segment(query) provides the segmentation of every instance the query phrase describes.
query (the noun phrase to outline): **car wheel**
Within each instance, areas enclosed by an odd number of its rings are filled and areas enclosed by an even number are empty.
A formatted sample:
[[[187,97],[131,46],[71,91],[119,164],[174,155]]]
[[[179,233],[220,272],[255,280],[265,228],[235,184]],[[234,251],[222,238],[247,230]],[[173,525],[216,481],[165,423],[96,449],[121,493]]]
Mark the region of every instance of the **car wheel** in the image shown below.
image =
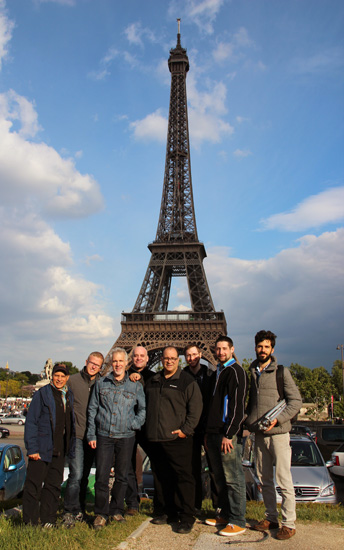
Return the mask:
[[[22,425],[23,423],[22,419],[21,421],[20,419],[18,422],[18,425]]]

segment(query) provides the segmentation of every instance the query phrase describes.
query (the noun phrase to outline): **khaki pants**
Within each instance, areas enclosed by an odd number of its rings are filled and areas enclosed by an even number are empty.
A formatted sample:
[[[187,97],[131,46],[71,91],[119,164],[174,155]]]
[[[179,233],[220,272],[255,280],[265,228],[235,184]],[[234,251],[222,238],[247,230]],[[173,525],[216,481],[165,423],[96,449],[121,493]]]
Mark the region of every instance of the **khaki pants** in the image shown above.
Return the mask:
[[[295,528],[296,512],[294,488],[291,473],[291,455],[290,438],[289,433],[264,436],[260,433],[255,433],[255,440],[256,464],[258,478],[262,485],[262,490],[263,498],[266,509],[266,518],[272,522],[278,522],[278,513],[276,499],[276,492],[274,482],[274,476],[273,467],[275,464],[275,474],[277,485],[281,488],[282,502],[281,506],[282,520],[282,524],[290,528]]]

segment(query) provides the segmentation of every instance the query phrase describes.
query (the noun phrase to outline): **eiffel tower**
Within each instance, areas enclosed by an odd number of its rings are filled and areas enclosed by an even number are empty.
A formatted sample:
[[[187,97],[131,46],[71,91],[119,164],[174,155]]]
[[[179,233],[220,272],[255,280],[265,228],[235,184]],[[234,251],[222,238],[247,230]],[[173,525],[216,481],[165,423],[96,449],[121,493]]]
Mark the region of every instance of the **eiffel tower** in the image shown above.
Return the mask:
[[[177,46],[170,50],[168,64],[171,75],[171,85],[164,183],[158,226],[155,241],[148,245],[151,255],[146,274],[134,307],[131,313],[122,313],[121,334],[105,359],[108,364],[114,347],[123,347],[128,353],[137,345],[143,345],[149,353],[151,367],[160,362],[161,350],[168,344],[174,345],[181,354],[188,343],[196,343],[202,350],[203,357],[215,366],[217,361],[213,353],[215,341],[219,335],[227,334],[227,326],[224,313],[215,311],[202,262],[206,256],[205,246],[198,239],[194,207],[191,175],[186,86],[186,75],[189,69],[189,62],[186,50],[181,46],[180,33],[180,19],[178,19]],[[172,277],[186,277],[190,296],[191,310],[183,311],[169,311],[168,306]]]

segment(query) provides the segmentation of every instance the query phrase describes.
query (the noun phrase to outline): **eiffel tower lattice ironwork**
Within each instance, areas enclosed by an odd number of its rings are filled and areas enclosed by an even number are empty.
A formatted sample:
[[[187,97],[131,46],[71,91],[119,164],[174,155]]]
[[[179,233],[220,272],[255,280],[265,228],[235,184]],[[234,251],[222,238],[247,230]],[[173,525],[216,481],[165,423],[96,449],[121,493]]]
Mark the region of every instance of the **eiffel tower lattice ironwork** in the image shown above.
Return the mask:
[[[189,62],[186,51],[181,45],[180,36],[180,20],[178,20],[177,46],[171,50],[168,64],[171,75],[171,86],[166,156],[163,192],[158,226],[155,241],[148,245],[151,256],[146,274],[134,307],[131,313],[123,313],[121,324],[122,329],[119,337],[106,358],[107,363],[114,347],[122,347],[129,352],[137,345],[143,345],[149,353],[151,367],[160,360],[161,351],[166,345],[173,344],[182,353],[187,343],[195,343],[202,348],[203,357],[211,363],[217,364],[213,353],[215,340],[220,334],[227,334],[227,326],[224,313],[215,311],[202,262],[206,256],[205,246],[198,239],[193,198],[191,174],[186,86],[186,75],[189,69]],[[172,277],[186,277],[190,296],[191,310],[183,311],[169,311],[168,306]]]

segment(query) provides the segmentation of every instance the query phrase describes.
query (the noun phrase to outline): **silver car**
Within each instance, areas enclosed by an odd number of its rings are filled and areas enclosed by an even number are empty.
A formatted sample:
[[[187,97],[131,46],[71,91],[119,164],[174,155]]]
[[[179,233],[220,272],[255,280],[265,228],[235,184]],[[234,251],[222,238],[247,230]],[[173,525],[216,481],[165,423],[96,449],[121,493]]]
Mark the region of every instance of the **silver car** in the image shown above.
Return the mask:
[[[15,413],[7,415],[4,419],[3,417],[0,422],[0,423],[5,424],[16,424],[21,425],[25,424],[26,420],[26,417],[22,415],[14,414]]]
[[[310,502],[334,504],[337,503],[335,486],[329,474],[323,458],[317,446],[313,440],[306,436],[291,435],[290,439],[292,452],[291,465],[291,470],[295,493],[296,502]],[[246,489],[247,497],[256,500],[262,500],[261,487],[256,473],[254,461],[254,435],[252,434],[246,439],[244,448],[243,461],[246,483]],[[279,486],[275,483],[277,498],[277,502],[281,502],[281,492]]]

